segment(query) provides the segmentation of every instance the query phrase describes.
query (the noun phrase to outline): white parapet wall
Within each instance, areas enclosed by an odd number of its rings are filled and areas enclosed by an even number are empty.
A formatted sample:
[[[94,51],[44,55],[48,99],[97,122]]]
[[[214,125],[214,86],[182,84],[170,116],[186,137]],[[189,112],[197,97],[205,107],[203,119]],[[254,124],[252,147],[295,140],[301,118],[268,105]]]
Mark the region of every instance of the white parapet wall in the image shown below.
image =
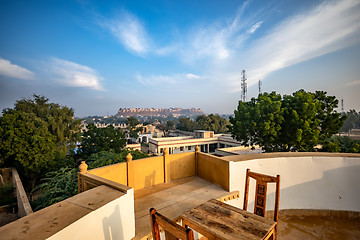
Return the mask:
[[[97,240],[108,240],[112,239],[123,240],[128,240],[135,237],[135,227],[134,204],[134,198],[133,189],[129,189],[126,194],[91,212],[50,237],[46,239],[51,240],[76,239]]]
[[[280,209],[328,209],[333,210],[360,211],[360,193],[359,189],[360,179],[360,157],[340,157],[336,156],[332,157],[326,156],[306,156],[302,157],[283,157],[246,160],[244,161],[230,161],[230,191],[240,190],[240,198],[239,207],[242,207],[245,182],[246,169],[248,168],[252,171],[275,176],[279,174],[281,178],[280,189]],[[274,200],[275,184],[268,184],[267,210],[274,210]],[[253,211],[254,205],[254,200],[255,180],[251,180],[250,183],[248,211]]]

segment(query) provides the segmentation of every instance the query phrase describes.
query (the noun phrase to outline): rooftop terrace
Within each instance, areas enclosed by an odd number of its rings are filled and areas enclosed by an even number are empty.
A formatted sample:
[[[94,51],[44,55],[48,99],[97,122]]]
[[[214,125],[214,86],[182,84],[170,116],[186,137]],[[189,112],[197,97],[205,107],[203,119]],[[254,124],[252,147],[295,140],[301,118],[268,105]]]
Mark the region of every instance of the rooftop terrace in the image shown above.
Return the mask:
[[[308,153],[284,153],[256,154],[219,157],[199,152],[193,152],[169,155],[165,151],[164,155],[132,161],[130,155],[127,162],[112,165],[79,173],[79,194],[74,197],[30,215],[0,228],[0,236],[5,239],[12,239],[16,234],[16,239],[76,239],[81,231],[81,238],[88,239],[147,239],[151,237],[148,211],[149,207],[155,207],[158,211],[176,221],[182,213],[197,206],[211,198],[215,198],[241,208],[243,200],[244,185],[246,169],[270,175],[281,175],[279,237],[285,239],[296,236],[300,239],[318,239],[331,233],[335,236],[357,236],[360,216],[360,194],[358,186],[360,179],[360,154]],[[275,188],[269,185],[268,192],[267,210],[273,210]],[[254,200],[253,196],[254,183],[250,182],[250,186],[248,210],[252,211]],[[327,223],[324,219],[340,219],[330,228],[318,226],[320,222]],[[43,233],[39,235],[31,235],[38,231]],[[60,219],[67,220],[60,225]],[[342,220],[351,225],[343,225]],[[352,232],[356,235],[346,235]]]

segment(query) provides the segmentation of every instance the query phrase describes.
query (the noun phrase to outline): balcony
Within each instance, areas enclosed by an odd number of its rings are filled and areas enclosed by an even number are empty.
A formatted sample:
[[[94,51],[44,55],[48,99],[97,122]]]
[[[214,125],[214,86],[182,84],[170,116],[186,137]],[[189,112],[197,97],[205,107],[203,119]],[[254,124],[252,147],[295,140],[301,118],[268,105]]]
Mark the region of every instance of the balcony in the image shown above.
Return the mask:
[[[279,238],[287,239],[293,237],[304,239],[317,239],[322,236],[327,236],[328,231],[332,231],[332,236],[355,237],[360,234],[360,194],[358,186],[360,179],[360,154],[320,153],[275,153],[240,155],[218,157],[197,151],[185,153],[159,156],[132,161],[130,155],[126,162],[87,171],[86,169],[79,173],[79,195],[29,215],[1,228],[0,235],[5,239],[37,239],[75,239],[79,238],[90,239],[151,239],[148,209],[154,207],[163,214],[176,221],[182,213],[197,206],[211,198],[215,198],[240,208],[242,207],[246,168],[269,175],[281,174]],[[267,208],[270,214],[273,209],[275,189],[269,184]],[[252,211],[254,201],[253,192],[250,191],[248,210]],[[254,183],[251,181],[250,190],[254,189]],[[31,235],[41,231],[41,235]],[[326,227],[329,221],[330,227]]]

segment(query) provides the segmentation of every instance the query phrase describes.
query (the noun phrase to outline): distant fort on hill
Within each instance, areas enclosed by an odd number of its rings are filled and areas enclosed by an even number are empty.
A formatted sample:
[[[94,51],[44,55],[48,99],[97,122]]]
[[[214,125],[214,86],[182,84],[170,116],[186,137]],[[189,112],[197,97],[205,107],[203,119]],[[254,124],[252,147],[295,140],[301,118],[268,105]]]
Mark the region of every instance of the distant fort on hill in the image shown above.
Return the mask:
[[[180,108],[164,108],[166,109],[158,108],[120,108],[115,116],[119,117],[138,116],[167,116],[174,115],[172,116],[191,115],[200,115],[204,114],[202,110],[199,108],[184,109]]]

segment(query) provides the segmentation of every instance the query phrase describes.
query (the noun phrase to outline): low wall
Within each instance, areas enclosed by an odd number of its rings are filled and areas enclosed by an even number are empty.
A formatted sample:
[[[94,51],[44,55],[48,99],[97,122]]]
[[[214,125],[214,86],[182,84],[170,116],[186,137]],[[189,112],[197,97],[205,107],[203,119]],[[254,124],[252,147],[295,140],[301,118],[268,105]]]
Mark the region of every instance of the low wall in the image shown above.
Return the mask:
[[[133,161],[128,162],[128,186],[134,188],[134,190],[141,189],[150,186],[162,183],[164,182],[164,163],[163,156],[158,156],[160,157],[155,157],[140,159]]]
[[[198,152],[197,155],[197,175],[202,178],[212,183],[216,184],[220,186],[224,189],[228,191],[230,191],[230,185],[229,178],[230,180],[229,170],[229,161],[227,161],[219,157],[214,156],[209,154]]]
[[[190,153],[185,153],[166,155],[165,160],[165,181],[167,182],[173,180],[179,179],[196,175],[196,165],[195,156],[194,152],[188,152]]]
[[[79,239],[96,240],[107,240],[112,239],[127,240],[135,237],[135,226],[134,203],[133,189],[130,189],[126,194],[91,212],[50,237],[46,240]]]
[[[110,165],[90,170],[86,173],[105,179],[131,187],[136,190],[148,187],[173,180],[196,175],[196,167],[195,152],[187,152],[189,153],[174,154],[172,155],[166,154],[162,156],[152,157]],[[87,182],[83,182],[82,178],[91,175],[81,175],[80,172],[78,181],[79,185],[79,192],[92,187],[86,187],[84,184],[89,184],[93,187],[100,184],[93,184],[91,178]],[[82,187],[83,184],[85,187]]]
[[[125,185],[127,185],[127,162],[122,162],[124,163],[120,163],[106,166],[90,170],[88,172],[94,175],[99,176],[118,183]]]
[[[18,212],[18,214],[17,212],[18,217],[23,217],[33,213],[31,206],[29,202],[25,191],[22,184],[21,180],[17,171],[15,168],[13,168],[11,169],[12,175],[12,182],[15,187],[17,200]]]
[[[346,155],[342,154],[315,154],[307,153],[300,157],[296,153],[292,154],[288,154],[284,157],[279,156],[275,157],[270,157],[273,155],[258,155],[256,159],[252,156],[244,156],[247,158],[254,158],[245,160],[234,157],[229,157],[230,165],[230,191],[238,190],[243,197],[244,191],[246,170],[248,167],[252,171],[275,176],[278,174],[281,176],[280,191],[280,209],[322,209],[352,211],[360,211],[360,193],[359,189],[360,175],[360,154],[350,154]],[[267,210],[274,209],[274,202],[275,184],[268,184]],[[253,209],[254,198],[255,180],[250,180],[249,203],[249,212]],[[260,158],[261,156],[269,158]]]

